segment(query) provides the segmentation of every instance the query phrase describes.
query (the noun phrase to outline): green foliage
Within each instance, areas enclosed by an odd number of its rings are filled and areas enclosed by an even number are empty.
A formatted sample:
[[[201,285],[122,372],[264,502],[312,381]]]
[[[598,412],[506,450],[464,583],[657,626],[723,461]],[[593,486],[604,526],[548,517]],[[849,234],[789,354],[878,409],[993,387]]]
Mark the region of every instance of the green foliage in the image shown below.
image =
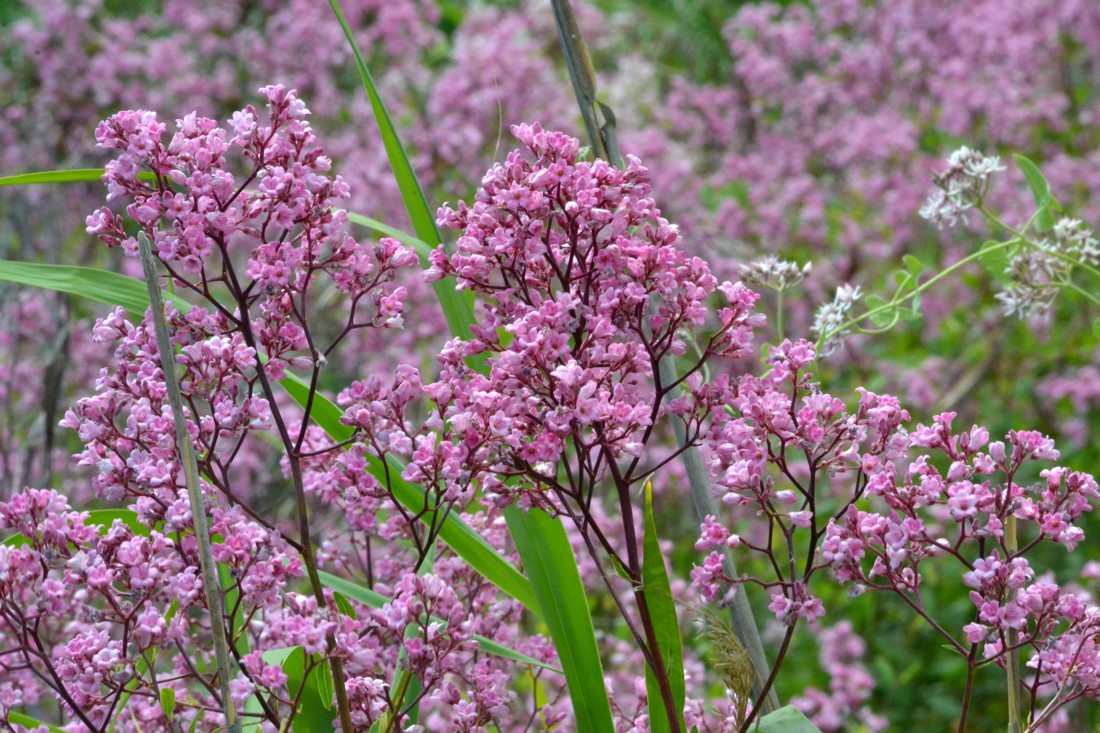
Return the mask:
[[[263,661],[268,664],[281,666],[288,679],[287,684],[291,699],[297,701],[296,712],[293,718],[291,730],[295,733],[308,733],[331,730],[335,716],[332,701],[332,676],[325,677],[330,667],[316,655],[307,655],[301,645],[263,652]]]
[[[661,550],[653,509],[652,484],[647,482],[645,490],[642,579],[646,602],[653,622],[659,652],[669,679],[676,708],[674,714],[680,719],[680,729],[685,730],[683,711],[686,696],[681,633],[665,564],[665,558]],[[646,670],[647,698],[649,705],[650,730],[656,733],[671,730],[668,711],[661,694],[657,678],[653,670],[647,665]]]
[[[786,706],[762,718],[756,728],[757,733],[822,733],[802,712],[791,706]]]
[[[577,730],[583,733],[601,733],[614,729],[602,671],[602,667],[587,596],[580,578],[576,560],[561,522],[536,509],[525,511],[513,506],[504,510],[505,518],[535,592],[543,617],[562,663],[576,717]]]

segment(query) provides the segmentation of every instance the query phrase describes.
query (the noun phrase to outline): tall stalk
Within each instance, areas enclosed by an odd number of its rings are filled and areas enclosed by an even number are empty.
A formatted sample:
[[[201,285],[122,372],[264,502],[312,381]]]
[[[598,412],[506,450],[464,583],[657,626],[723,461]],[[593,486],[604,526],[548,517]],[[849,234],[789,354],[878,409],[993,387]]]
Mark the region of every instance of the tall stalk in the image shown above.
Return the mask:
[[[182,469],[189,498],[193,525],[197,540],[203,590],[207,603],[219,680],[222,708],[229,733],[242,733],[235,705],[230,695],[229,687],[231,670],[228,640],[225,631],[225,614],[223,593],[212,552],[209,526],[200,487],[198,463],[187,427],[174,354],[167,327],[158,281],[157,267],[148,238],[138,237],[141,258],[168,400],[173,414],[174,425]]]

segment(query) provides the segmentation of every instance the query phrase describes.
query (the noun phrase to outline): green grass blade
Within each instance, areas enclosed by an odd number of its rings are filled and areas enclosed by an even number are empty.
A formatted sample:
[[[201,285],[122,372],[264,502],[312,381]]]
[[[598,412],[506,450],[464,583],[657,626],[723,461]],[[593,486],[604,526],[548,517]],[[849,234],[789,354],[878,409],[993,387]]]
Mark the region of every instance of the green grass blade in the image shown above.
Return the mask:
[[[535,593],[551,638],[560,657],[576,719],[578,733],[603,733],[614,730],[610,706],[604,682],[602,667],[587,596],[580,577],[576,560],[561,521],[537,509],[526,511],[513,506],[504,510],[507,524]]]
[[[354,55],[358,72],[369,99],[394,176],[417,236],[432,247],[437,246],[442,240],[426,198],[410,163],[404,148],[397,134],[390,115],[378,91],[338,0],[330,0],[330,4]]]
[[[601,733],[613,728],[592,621],[573,555],[560,520],[551,518],[540,512],[525,513],[515,508],[506,513],[510,530],[518,547],[541,611],[551,630],[551,636],[562,659],[580,730]],[[417,236],[429,246],[439,245],[441,238],[431,212],[391,120],[337,0],[329,1],[352,49],[401,193]],[[433,285],[453,335],[468,339],[474,319],[472,301],[464,294],[459,298],[452,284],[441,281]],[[472,368],[484,372],[487,365],[484,354],[468,361]],[[545,572],[549,566],[561,570],[558,574]],[[443,525],[446,531],[452,520]],[[458,553],[451,541],[443,537]]]
[[[435,248],[443,241],[435,222],[435,218],[396,131],[389,113],[379,93],[341,8],[339,0],[330,0],[330,4],[353,52],[357,68],[369,99],[394,176],[417,237],[430,248]],[[456,292],[452,284],[437,282],[432,285],[439,299],[452,332],[456,337],[469,338],[469,328],[474,322],[472,300],[467,293]],[[425,254],[418,251],[423,259]]]
[[[658,648],[668,674],[677,716],[680,721],[680,730],[686,730],[683,718],[686,690],[683,666],[682,639],[664,559],[659,543],[652,503],[652,485],[647,482],[645,490],[645,500],[642,578],[646,601],[653,624]],[[670,732],[669,716],[654,673],[647,664],[646,676],[650,729],[653,733]]]
[[[0,186],[47,184],[100,181],[105,172],[103,168],[96,169],[79,169],[33,172],[4,177],[0,177]]]
[[[69,183],[78,182],[100,182],[106,170],[100,167],[94,169],[77,169],[31,172],[4,177],[0,177],[0,186],[10,186]],[[147,181],[155,181],[155,175],[148,171],[143,171],[137,174],[139,179]]]
[[[350,211],[346,211],[349,222],[364,227],[384,236],[393,238],[408,246],[413,247],[423,262],[434,247],[415,236],[409,234],[376,219]]]
[[[538,605],[528,580],[470,526],[453,512],[441,526],[439,538],[472,567],[500,589],[537,614]],[[314,394],[312,417],[334,440],[344,440],[351,435],[350,428],[338,422],[342,411],[322,394]],[[400,477],[401,467],[391,458],[391,469],[388,481],[395,496],[404,506],[417,511],[424,507],[425,493],[423,488],[406,482]],[[280,383],[298,404],[303,404],[308,395],[308,386],[299,377],[290,374]],[[370,458],[371,472],[381,481],[387,481],[381,460]]]
[[[473,309],[474,297],[472,291],[458,291],[446,283],[438,282],[432,286],[453,334],[466,338],[470,337],[469,326],[474,322]],[[422,240],[372,218],[352,212],[347,212],[350,222],[370,229],[385,236],[391,237],[413,248],[419,257],[422,267],[427,268],[429,264],[428,256],[434,248]],[[486,355],[477,355],[466,359],[473,369],[481,369],[485,364]]]
[[[103,304],[121,306],[134,318],[143,317],[149,301],[144,282],[118,273],[92,268],[0,260],[0,280],[80,296]],[[162,291],[162,296],[182,312],[186,312],[191,306],[182,299]]]
[[[33,729],[44,726],[52,733],[67,733],[64,729],[44,722],[23,714],[13,711],[8,711],[8,722],[10,723],[24,726],[29,729]]]

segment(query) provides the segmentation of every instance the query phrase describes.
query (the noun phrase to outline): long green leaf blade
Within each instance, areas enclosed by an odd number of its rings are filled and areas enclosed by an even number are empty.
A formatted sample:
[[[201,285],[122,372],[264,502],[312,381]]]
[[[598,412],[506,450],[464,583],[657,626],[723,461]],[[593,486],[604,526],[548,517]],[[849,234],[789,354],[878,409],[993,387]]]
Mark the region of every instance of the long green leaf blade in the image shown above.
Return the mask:
[[[537,598],[552,639],[560,657],[568,687],[579,733],[603,733],[614,730],[613,722],[587,596],[580,577],[576,560],[561,521],[537,509],[525,511],[513,506],[503,510],[509,529]]]
[[[33,729],[44,726],[52,733],[67,733],[64,729],[41,721],[21,713],[13,711],[8,711],[8,721],[11,723],[24,726],[29,729]]]
[[[0,177],[0,186],[12,186],[82,182],[99,182],[105,173],[105,169],[101,168],[93,169],[77,169],[31,172],[4,177]],[[155,180],[155,176],[150,172],[144,171],[138,174],[139,178],[145,180]]]
[[[680,730],[686,730],[683,715],[686,694],[681,633],[663,555],[660,548],[655,522],[652,499],[652,485],[647,482],[645,492],[642,579],[646,601],[653,624],[658,647],[668,675],[675,709],[674,713],[680,722]],[[646,666],[646,676],[650,729],[654,733],[670,731],[669,715],[653,670]]]
[[[330,4],[354,54],[357,68],[368,96],[393,173],[417,237],[431,248],[437,247],[442,241],[434,216],[394,126],[389,113],[378,91],[338,0],[330,0]],[[453,334],[468,339],[470,326],[474,323],[472,305],[466,293],[458,293],[452,286],[442,282],[435,282],[433,288],[443,307],[446,318]]]
[[[384,236],[391,237],[415,249],[423,262],[434,248],[419,238],[409,234],[378,220],[368,216],[350,211],[346,211],[348,219],[351,223],[367,228]]]
[[[553,558],[540,556],[545,550],[566,558],[563,577],[544,574],[530,580],[543,615],[555,614],[554,624],[547,618],[555,645],[562,658],[580,730],[604,731],[613,729],[592,622],[574,558],[560,521],[537,512],[526,515],[515,509],[506,513],[510,530],[517,545],[527,548],[527,556],[521,548],[521,558],[530,578],[531,564],[544,570],[546,561]],[[353,51],[358,69],[373,109],[392,168],[415,231],[419,238],[429,245],[439,245],[441,238],[432,214],[387,111],[337,0],[329,1]],[[474,319],[472,303],[467,297],[457,297],[454,288],[441,281],[433,284],[453,336],[468,339]],[[468,361],[474,369],[484,372],[486,368],[484,355]]]
[[[148,296],[144,282],[121,274],[93,268],[0,260],[0,280],[79,296],[104,304],[121,306],[133,317],[140,318],[148,307]],[[162,291],[162,297],[170,301],[183,313],[191,306],[182,299]]]
[[[520,602],[527,608],[538,614],[536,598],[527,579],[495,550],[490,544],[461,518],[452,513],[440,527],[439,538],[467,563],[500,589]],[[404,506],[417,511],[424,507],[425,493],[423,488],[404,481],[400,476],[400,470],[390,470],[388,479],[379,459],[370,458],[371,472],[381,481],[388,482],[395,496]],[[319,392],[314,397],[312,417],[336,441],[346,440],[351,434],[351,429],[338,421],[342,410]],[[290,374],[280,383],[299,404],[304,404],[308,394],[308,385],[295,375]],[[391,457],[390,462],[396,464]]]
[[[0,186],[47,184],[100,181],[105,171],[100,167],[99,169],[79,169],[33,172],[4,177],[0,177]]]

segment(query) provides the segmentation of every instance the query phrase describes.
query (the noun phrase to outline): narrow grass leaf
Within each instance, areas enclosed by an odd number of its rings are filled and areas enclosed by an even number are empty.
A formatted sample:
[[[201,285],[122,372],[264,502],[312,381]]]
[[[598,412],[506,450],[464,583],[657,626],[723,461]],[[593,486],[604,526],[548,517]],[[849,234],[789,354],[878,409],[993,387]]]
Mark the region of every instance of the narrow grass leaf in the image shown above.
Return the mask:
[[[555,647],[560,657],[576,719],[576,730],[580,733],[603,733],[614,729],[600,658],[587,596],[580,577],[576,560],[561,521],[537,509],[526,511],[513,506],[504,510],[506,521],[538,601]]]
[[[12,186],[82,182],[100,182],[106,171],[102,168],[95,168],[93,169],[77,169],[31,172],[4,177],[0,177],[0,186]],[[138,178],[144,180],[155,180],[155,176],[150,172],[144,171],[138,174]]]
[[[68,293],[109,305],[122,305],[133,318],[140,318],[148,307],[148,294],[144,282],[120,274],[96,269],[0,260],[0,281],[15,282],[45,289]],[[440,538],[475,569],[502,590],[533,610],[537,608],[530,586],[521,573],[512,566],[474,530],[457,516],[451,515],[441,528]],[[353,430],[339,421],[343,411],[319,392],[315,396],[311,415],[334,440],[343,441],[351,437]],[[424,506],[424,489],[406,483],[395,476],[395,493],[405,506]],[[299,377],[289,375],[279,383],[300,404],[304,404],[309,388]],[[162,298],[170,301],[185,314],[192,306],[182,299],[162,291]],[[380,466],[376,463],[373,468],[380,471]]]
[[[349,221],[354,224],[362,226],[384,236],[395,239],[414,249],[423,263],[434,248],[422,240],[376,219],[350,211],[346,211]]]
[[[560,521],[535,511],[527,515],[516,508],[507,513],[510,530],[520,551],[525,568],[535,567],[541,576],[531,582],[542,614],[551,628],[555,644],[562,658],[580,730],[604,731],[613,729],[591,617],[573,554]],[[429,246],[439,246],[441,238],[432,213],[387,111],[337,0],[329,1],[351,47],[399,188],[417,236]],[[474,319],[472,303],[465,295],[458,298],[452,285],[440,281],[433,285],[453,336],[468,339]],[[472,368],[484,372],[486,368],[485,354],[468,360]],[[568,566],[562,569],[564,575],[546,574],[547,564]],[[462,553],[449,539],[442,537],[457,552]],[[451,524],[450,518],[444,526],[445,532]]]
[[[533,611],[537,609],[535,597],[526,578],[471,527],[459,517],[452,513],[440,529],[440,539],[465,561],[492,583]],[[425,492],[423,488],[404,481],[400,476],[401,468],[392,466],[388,478],[380,460],[372,458],[370,462],[371,473],[385,485],[388,480],[396,498],[406,507],[419,511],[425,505]],[[338,421],[343,411],[322,394],[314,394],[312,417],[334,440],[343,441],[351,436],[352,429]],[[308,386],[299,377],[290,374],[280,383],[299,404],[304,404],[308,394]],[[391,465],[396,462],[389,458]]]
[[[0,260],[0,280],[80,296],[103,304],[122,306],[134,319],[143,316],[148,306],[148,295],[143,281],[113,272],[92,268],[24,262],[9,260]],[[184,313],[191,306],[181,298],[162,291],[162,297]]]
[[[10,723],[24,726],[29,729],[33,729],[45,726],[50,733],[68,733],[64,729],[44,722],[24,714],[13,711],[9,711],[7,715],[9,724]]]
[[[330,4],[354,55],[358,71],[369,99],[394,176],[417,238],[429,248],[436,248],[442,241],[434,216],[394,126],[389,113],[381,97],[345,17],[338,0],[330,0]],[[468,337],[470,326],[474,323],[472,305],[466,293],[459,293],[449,284],[437,281],[433,286],[453,334],[460,337]],[[418,248],[418,255],[425,256]]]
[[[670,584],[656,529],[652,498],[652,484],[647,482],[645,492],[642,578],[645,597],[654,628],[658,648],[668,675],[675,709],[673,713],[679,720],[681,730],[686,730],[683,714],[686,692],[681,634]],[[646,665],[646,677],[650,730],[654,733],[660,733],[671,730],[667,708],[661,695],[656,674]]]

